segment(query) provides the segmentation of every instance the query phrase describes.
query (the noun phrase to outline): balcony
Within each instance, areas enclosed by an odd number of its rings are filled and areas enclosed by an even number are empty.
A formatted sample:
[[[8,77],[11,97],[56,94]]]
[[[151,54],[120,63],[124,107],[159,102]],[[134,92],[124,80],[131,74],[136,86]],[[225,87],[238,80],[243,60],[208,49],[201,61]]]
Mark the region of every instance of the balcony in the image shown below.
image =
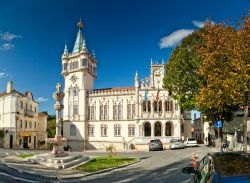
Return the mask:
[[[30,117],[34,117],[34,112],[31,110],[25,110],[24,113],[24,115]]]

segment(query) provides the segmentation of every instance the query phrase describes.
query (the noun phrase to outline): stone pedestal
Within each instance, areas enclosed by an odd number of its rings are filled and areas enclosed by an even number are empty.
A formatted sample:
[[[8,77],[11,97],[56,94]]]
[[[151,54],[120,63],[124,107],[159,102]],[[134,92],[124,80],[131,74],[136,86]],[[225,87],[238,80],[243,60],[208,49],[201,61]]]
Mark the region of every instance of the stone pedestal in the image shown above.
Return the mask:
[[[46,139],[47,143],[51,144],[53,145],[53,149],[52,152],[51,152],[48,154],[52,157],[62,157],[68,155],[65,151],[64,153],[64,148],[63,150],[64,145],[67,141],[67,139],[66,138],[62,138],[61,136],[53,138],[48,138]]]

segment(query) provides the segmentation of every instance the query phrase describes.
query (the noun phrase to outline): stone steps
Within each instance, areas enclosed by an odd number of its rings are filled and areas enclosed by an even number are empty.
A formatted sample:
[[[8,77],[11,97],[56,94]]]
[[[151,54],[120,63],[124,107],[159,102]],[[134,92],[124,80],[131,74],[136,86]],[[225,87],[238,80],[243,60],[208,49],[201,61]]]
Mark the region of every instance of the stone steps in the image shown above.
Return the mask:
[[[27,158],[25,159],[33,163],[40,164],[45,166],[52,167],[56,169],[65,169],[65,168],[69,169],[74,166],[75,167],[76,165],[81,164],[89,159],[89,157],[83,156],[81,155],[83,154],[73,154],[63,157],[51,157],[46,153],[47,154],[42,154],[36,155],[32,157]]]

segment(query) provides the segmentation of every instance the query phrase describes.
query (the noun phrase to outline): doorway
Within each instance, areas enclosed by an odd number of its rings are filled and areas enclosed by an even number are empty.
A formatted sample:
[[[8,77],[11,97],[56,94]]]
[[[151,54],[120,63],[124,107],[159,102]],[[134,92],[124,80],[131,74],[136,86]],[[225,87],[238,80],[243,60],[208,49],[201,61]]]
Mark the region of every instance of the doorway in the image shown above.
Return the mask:
[[[10,148],[13,148],[13,135],[10,135]]]
[[[34,149],[36,149],[36,136],[34,136]]]
[[[24,149],[28,148],[28,136],[24,136],[26,137],[23,137],[23,147]]]

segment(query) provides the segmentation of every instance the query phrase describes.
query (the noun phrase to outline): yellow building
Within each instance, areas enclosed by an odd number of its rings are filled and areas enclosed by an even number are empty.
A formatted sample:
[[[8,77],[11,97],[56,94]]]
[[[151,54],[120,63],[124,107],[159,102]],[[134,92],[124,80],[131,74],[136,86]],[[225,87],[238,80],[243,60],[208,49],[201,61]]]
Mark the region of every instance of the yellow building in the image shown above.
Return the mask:
[[[28,91],[23,94],[13,89],[13,85],[12,81],[8,83],[6,92],[0,93],[0,129],[4,129],[4,137],[2,146],[5,148],[27,148],[31,149],[46,148],[45,140],[47,137],[47,131],[46,133],[47,125],[47,115],[39,112],[39,105],[34,99],[32,93]]]

